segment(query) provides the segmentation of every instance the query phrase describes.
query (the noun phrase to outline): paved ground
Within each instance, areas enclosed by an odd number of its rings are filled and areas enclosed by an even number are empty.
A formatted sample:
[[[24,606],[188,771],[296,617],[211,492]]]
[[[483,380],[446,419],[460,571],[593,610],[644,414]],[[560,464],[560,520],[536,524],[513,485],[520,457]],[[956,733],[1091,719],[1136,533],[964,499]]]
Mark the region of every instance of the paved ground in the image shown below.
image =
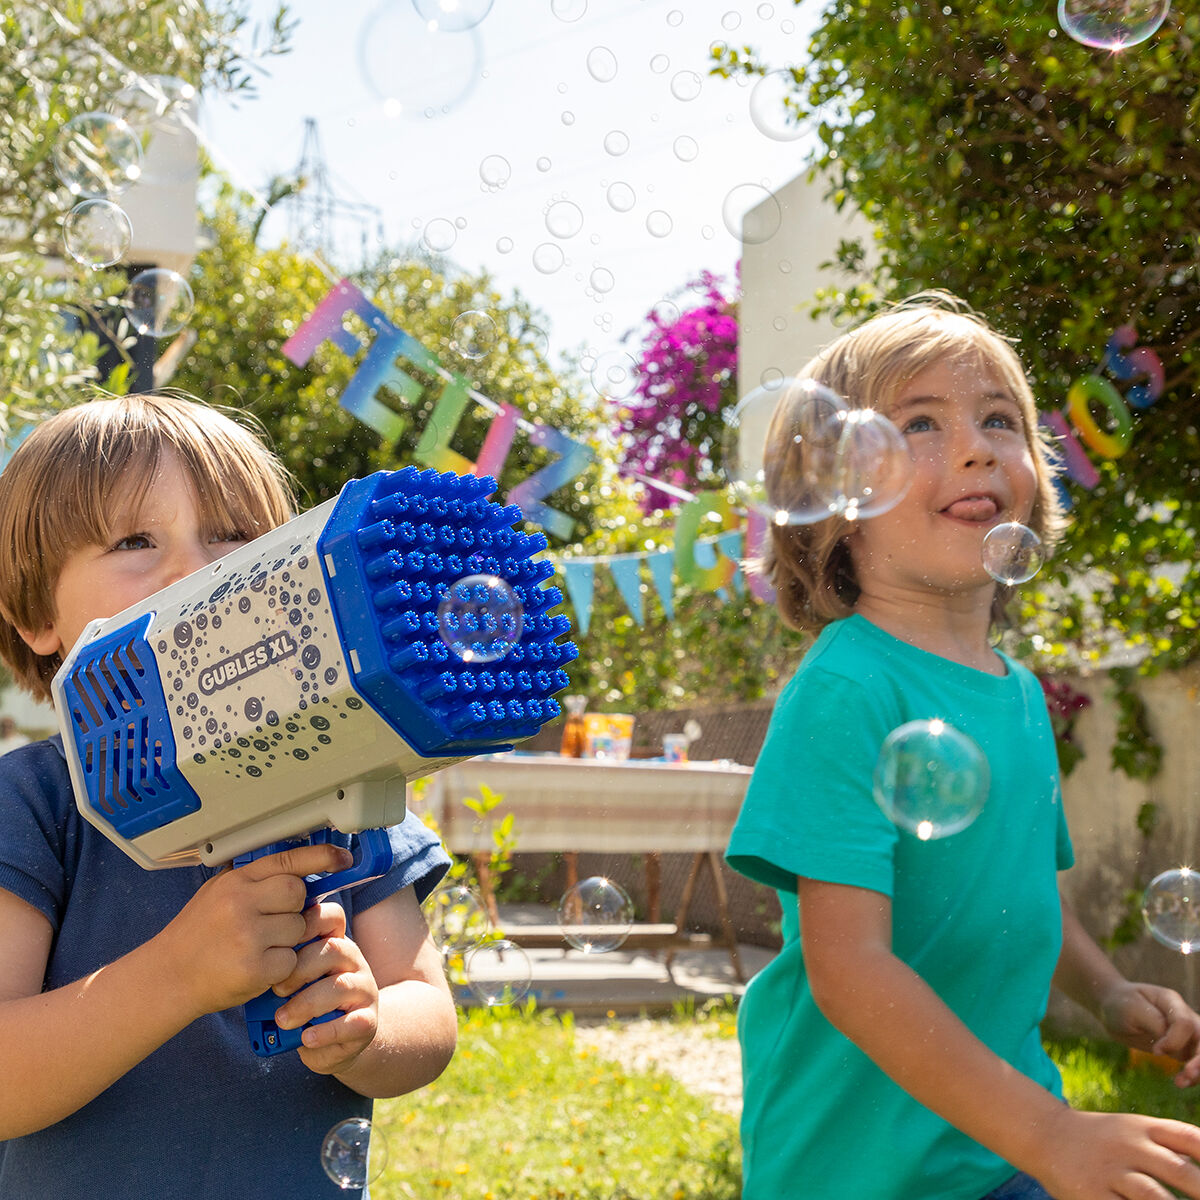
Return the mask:
[[[563,942],[562,948],[525,949],[532,973],[530,992],[541,1006],[574,1012],[578,1016],[635,1016],[641,1013],[666,1013],[690,998],[697,1003],[716,997],[741,994],[746,986],[737,982],[728,950],[718,945],[677,949],[668,969],[666,951],[623,947],[603,953],[584,954]],[[501,906],[501,926],[544,925],[554,922],[552,910],[535,906]],[[749,979],[773,957],[774,952],[755,946],[741,945],[739,951],[744,972]],[[463,1003],[479,1002],[472,997],[463,995]]]

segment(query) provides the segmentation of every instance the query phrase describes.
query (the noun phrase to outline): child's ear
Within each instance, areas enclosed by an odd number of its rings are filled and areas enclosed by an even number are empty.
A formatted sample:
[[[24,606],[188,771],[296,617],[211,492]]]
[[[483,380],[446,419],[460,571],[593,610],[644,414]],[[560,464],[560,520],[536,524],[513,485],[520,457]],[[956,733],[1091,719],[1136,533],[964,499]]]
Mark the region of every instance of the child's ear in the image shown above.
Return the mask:
[[[59,653],[62,649],[62,641],[57,632],[54,622],[47,622],[42,628],[33,631],[18,627],[18,633],[35,654],[46,657]]]

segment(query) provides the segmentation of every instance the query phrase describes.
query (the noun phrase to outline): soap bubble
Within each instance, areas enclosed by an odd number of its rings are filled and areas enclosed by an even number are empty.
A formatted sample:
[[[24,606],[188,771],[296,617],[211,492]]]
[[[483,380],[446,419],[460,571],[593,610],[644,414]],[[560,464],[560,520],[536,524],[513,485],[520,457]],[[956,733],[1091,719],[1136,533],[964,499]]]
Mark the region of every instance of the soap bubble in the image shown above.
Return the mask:
[[[463,358],[472,361],[482,360],[494,347],[497,339],[497,325],[487,313],[471,310],[463,313],[456,317],[452,324],[450,348]]]
[[[549,275],[558,271],[564,265],[565,257],[563,250],[556,243],[544,242],[535,247],[532,256],[532,262],[534,266],[540,273]]]
[[[1058,0],[1058,21],[1063,30],[1076,41],[1093,48],[1116,51],[1144,42],[1160,28],[1169,12],[1170,0]]]
[[[911,486],[915,468],[905,440],[890,420],[871,409],[848,410],[843,417],[843,429],[838,442],[835,471],[835,504],[840,514],[848,519],[866,519],[888,511],[901,500]]]
[[[487,155],[481,162],[479,169],[480,178],[484,184],[491,188],[500,189],[507,185],[511,177],[511,165],[502,155]]]
[[[700,75],[690,70],[684,70],[676,73],[670,81],[670,91],[676,99],[687,102],[693,100],[699,96],[702,89],[702,81]]]
[[[466,99],[480,77],[483,64],[482,43],[478,29],[451,30],[437,22],[426,20],[412,3],[387,3],[378,5],[363,21],[358,38],[358,59],[367,88],[383,103],[388,114],[418,117],[447,111]],[[440,8],[436,0],[421,0],[425,7]],[[474,10],[475,3],[459,6]]]
[[[1200,874],[1187,867],[1162,872],[1152,880],[1144,893],[1142,911],[1148,930],[1159,943],[1187,955],[1200,948]]]
[[[340,1188],[361,1190],[380,1177],[387,1163],[387,1143],[382,1134],[373,1134],[371,1122],[364,1118],[351,1118],[334,1125],[326,1135],[321,1148],[321,1164],[329,1178]]]
[[[129,123],[108,113],[88,113],[71,118],[59,132],[51,153],[56,175],[74,196],[110,198],[127,190],[142,175],[143,155],[141,142]]]
[[[127,214],[115,203],[102,199],[89,199],[80,202],[66,216],[63,227],[64,245],[70,256],[83,265],[93,269],[109,266],[120,260],[129,247],[132,237],[132,227]]]
[[[528,994],[532,981],[532,965],[526,952],[518,945],[505,939],[480,943],[466,956],[465,969],[468,986],[479,1002],[490,1007],[505,1006],[518,1003]]]
[[[794,105],[795,82],[790,70],[774,70],[760,77],[751,91],[749,99],[749,110],[752,122],[759,131],[772,140],[786,142],[797,140],[805,134],[806,128],[798,120],[793,108],[789,107],[789,102]]]
[[[438,217],[427,222],[422,232],[421,239],[422,244],[432,253],[445,253],[452,248],[457,238],[457,230],[454,222],[446,218]]]
[[[728,232],[744,244],[762,244],[769,240],[779,231],[782,223],[782,210],[778,200],[767,188],[757,184],[745,183],[734,186],[727,194],[722,205],[722,218]]]
[[[636,196],[633,187],[624,181],[616,181],[609,186],[606,194],[609,205],[616,212],[628,212],[635,206]]]
[[[669,214],[662,210],[653,210],[647,215],[646,222],[647,231],[653,236],[659,238],[668,236],[673,228],[673,221]]]
[[[615,54],[608,47],[598,46],[592,48],[588,53],[586,60],[587,69],[592,78],[599,82],[609,82],[616,78],[618,71],[618,66]]]
[[[1037,574],[1044,562],[1044,551],[1042,541],[1034,531],[1017,522],[1004,522],[993,527],[982,540],[982,562],[989,575],[1000,583],[1011,585],[1027,582]]]
[[[691,136],[681,135],[674,140],[673,151],[677,159],[682,162],[690,162],[695,160],[699,152],[698,144]]]
[[[548,231],[556,238],[567,239],[579,233],[584,223],[584,214],[578,205],[568,200],[559,200],[550,205],[545,214],[545,224]]]
[[[165,268],[153,268],[140,273],[131,280],[123,300],[131,323],[139,334],[160,338],[174,335],[184,328],[192,316],[195,301],[191,287],[179,273]]]
[[[590,372],[590,379],[593,387],[599,395],[609,400],[618,401],[628,398],[633,392],[638,381],[637,363],[627,352],[613,350],[603,353],[596,357]]]
[[[573,947],[587,953],[602,953],[616,949],[624,942],[633,924],[634,908],[632,900],[620,885],[602,876],[593,876],[580,881],[563,895],[558,908],[558,918],[565,939]]]
[[[441,883],[425,900],[423,908],[431,939],[443,954],[461,953],[481,942],[489,930],[489,921],[481,901],[471,889],[461,884]]]
[[[630,144],[627,134],[620,130],[611,130],[605,136],[603,143],[604,150],[611,156],[616,157],[620,156],[627,152]]]
[[[593,269],[589,277],[589,285],[598,293],[608,293],[615,285],[615,276],[606,268],[598,267]]]
[[[556,18],[565,23],[572,23],[580,19],[587,12],[587,0],[551,0],[550,8],[552,13]]]
[[[924,841],[953,835],[969,826],[982,810],[988,794],[989,770],[986,758],[974,741],[939,719],[911,721],[890,732],[883,744],[873,777],[875,801],[893,823]]]
[[[722,445],[722,467],[739,503],[763,514],[774,525],[811,524],[826,518],[837,511],[837,459],[847,405],[834,392],[816,381],[785,378],[755,389],[726,414],[726,428]],[[780,431],[773,439],[768,453],[768,431],[774,418]]]
[[[417,12],[424,19],[430,29],[451,33],[474,28],[486,17],[492,8],[493,0],[411,0]]]
[[[523,607],[515,591],[504,579],[494,575],[477,574],[463,578],[449,586],[438,607],[437,616],[439,635],[449,649],[465,662],[492,662],[504,657],[520,641],[523,625]]]

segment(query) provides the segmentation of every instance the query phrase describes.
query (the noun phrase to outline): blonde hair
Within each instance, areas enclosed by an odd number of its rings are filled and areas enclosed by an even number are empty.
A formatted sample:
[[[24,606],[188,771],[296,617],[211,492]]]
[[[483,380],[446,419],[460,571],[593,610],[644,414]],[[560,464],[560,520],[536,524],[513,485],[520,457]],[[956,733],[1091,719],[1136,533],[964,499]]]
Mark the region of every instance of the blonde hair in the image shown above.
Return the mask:
[[[193,487],[202,518],[215,529],[237,530],[250,539],[288,520],[294,509],[294,494],[285,468],[267,448],[260,434],[241,422],[245,416],[170,394],[96,398],[47,418],[23,441],[0,476],[0,653],[20,686],[38,698],[50,698],[49,682],[60,664],[60,655],[36,655],[19,631],[37,631],[56,618],[55,591],[61,570],[70,554],[85,546],[108,544],[118,513],[141,505],[164,451],[174,452]]]
[[[959,299],[944,292],[922,292],[873,317],[833,342],[802,369],[797,378],[815,380],[833,391],[853,409],[871,408],[887,414],[900,388],[939,361],[975,359],[993,369],[1019,405],[1037,479],[1036,496],[1029,525],[1049,550],[1066,524],[1054,481],[1053,452],[1039,427],[1034,396],[1021,363],[1011,344]],[[839,514],[813,524],[771,525],[764,552],[755,567],[773,584],[780,616],[791,629],[816,633],[828,623],[850,615],[860,592],[846,538],[855,524]],[[786,495],[790,480],[804,477],[805,441],[794,436],[798,390],[776,406],[767,438],[767,491]],[[1001,621],[1012,589],[998,584],[992,619]]]

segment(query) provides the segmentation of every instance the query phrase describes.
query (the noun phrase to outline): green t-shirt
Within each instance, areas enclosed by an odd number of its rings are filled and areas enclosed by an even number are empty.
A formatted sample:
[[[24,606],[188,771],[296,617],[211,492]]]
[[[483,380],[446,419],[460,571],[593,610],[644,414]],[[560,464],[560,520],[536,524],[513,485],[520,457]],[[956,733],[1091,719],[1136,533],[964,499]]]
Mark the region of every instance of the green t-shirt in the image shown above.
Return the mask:
[[[799,933],[796,876],[870,889],[892,897],[893,951],[925,980],[979,1039],[1011,1064],[1061,1098],[1061,1081],[1041,1045],[1039,1030],[1062,940],[1056,873],[1074,861],[1062,807],[1055,746],[1042,690],[1031,672],[1001,655],[1008,674],[992,676],[917,649],[855,616],[826,627],[781,695],[726,854],[733,869],[779,890],[783,913],[783,950],[749,985],[737,1018],[744,1073],[743,1139],[746,1200],[977,1200],[1014,1173],[1013,1168],[914,1100],[821,1016],[808,987]],[[991,784],[982,812],[970,826],[948,837],[924,841],[890,823],[873,799],[872,776],[885,736],[907,721],[939,718],[976,741],[988,760]]]

